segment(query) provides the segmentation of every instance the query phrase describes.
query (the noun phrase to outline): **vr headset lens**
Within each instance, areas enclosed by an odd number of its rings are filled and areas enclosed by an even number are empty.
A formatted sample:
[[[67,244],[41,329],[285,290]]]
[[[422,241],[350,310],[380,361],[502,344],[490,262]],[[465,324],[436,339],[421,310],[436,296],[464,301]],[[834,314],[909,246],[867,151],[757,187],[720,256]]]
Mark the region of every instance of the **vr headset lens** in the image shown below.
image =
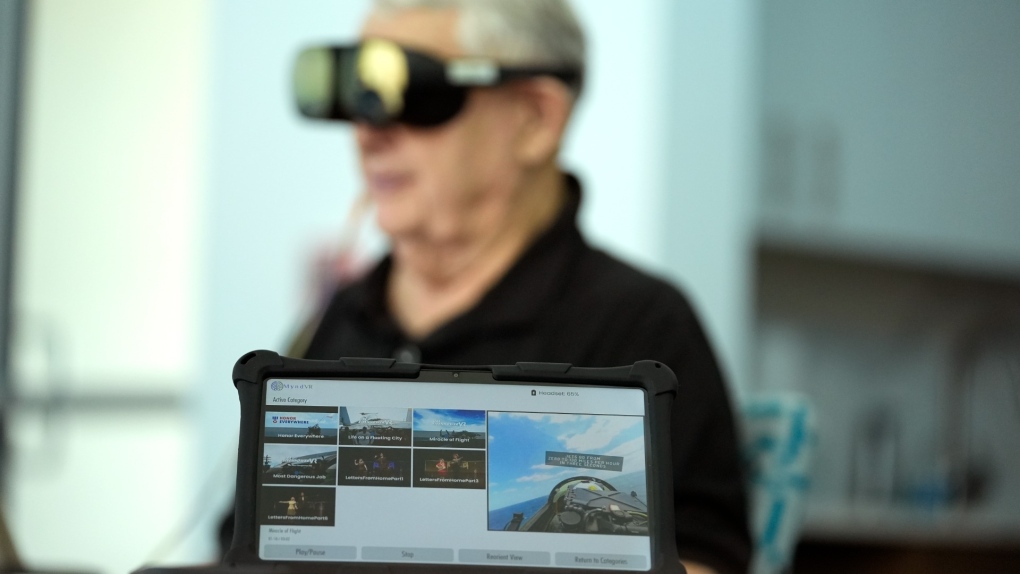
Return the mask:
[[[300,53],[295,64],[293,78],[293,91],[298,108],[301,114],[307,117],[318,118],[325,118],[330,116],[333,101],[336,96],[336,65],[337,55],[333,49],[327,48],[305,49]]]
[[[380,126],[398,123],[424,127],[441,125],[456,116],[463,107],[470,87],[495,85],[504,81],[540,75],[552,75],[579,89],[581,81],[581,71],[555,68],[500,67],[492,61],[474,58],[445,62],[424,53],[402,47],[390,41],[371,39],[357,45],[306,48],[298,56],[294,70],[293,87],[298,109],[302,115],[315,119],[350,121],[361,121]]]
[[[446,65],[441,61],[386,41],[371,40],[357,46],[308,48],[299,53],[294,69],[293,88],[298,110],[307,118],[346,121],[361,121],[380,126],[398,122],[418,126],[437,126],[453,118],[461,109],[466,99],[466,87],[449,84]]]

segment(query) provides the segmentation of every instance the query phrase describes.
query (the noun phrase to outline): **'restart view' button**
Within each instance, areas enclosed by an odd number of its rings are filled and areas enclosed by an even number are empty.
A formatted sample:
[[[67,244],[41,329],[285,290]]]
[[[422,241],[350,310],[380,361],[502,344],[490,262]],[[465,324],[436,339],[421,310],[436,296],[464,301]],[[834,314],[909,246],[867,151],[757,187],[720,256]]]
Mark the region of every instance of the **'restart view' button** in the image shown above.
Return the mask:
[[[551,560],[550,552],[490,550],[461,549],[459,553],[459,561],[465,563],[488,564],[540,565],[549,565]]]

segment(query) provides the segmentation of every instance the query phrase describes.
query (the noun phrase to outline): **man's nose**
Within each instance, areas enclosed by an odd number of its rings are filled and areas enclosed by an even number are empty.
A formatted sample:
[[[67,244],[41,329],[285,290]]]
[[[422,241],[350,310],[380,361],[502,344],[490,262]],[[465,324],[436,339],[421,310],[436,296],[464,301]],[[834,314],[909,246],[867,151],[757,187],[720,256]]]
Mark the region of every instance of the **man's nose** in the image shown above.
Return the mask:
[[[385,126],[378,126],[370,124],[366,122],[356,122],[355,126],[356,142],[362,152],[378,151],[392,145],[399,136],[400,127],[398,123]]]

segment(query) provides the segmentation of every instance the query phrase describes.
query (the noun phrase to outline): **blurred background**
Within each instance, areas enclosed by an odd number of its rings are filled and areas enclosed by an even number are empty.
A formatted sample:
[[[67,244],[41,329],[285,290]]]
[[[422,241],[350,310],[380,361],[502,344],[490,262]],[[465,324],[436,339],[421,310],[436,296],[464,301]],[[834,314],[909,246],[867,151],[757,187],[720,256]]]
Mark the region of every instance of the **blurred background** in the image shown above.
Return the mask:
[[[817,415],[816,452],[794,572],[920,571],[1016,572],[1020,559],[1020,3],[1012,0],[727,0],[718,2],[575,0],[590,41],[590,80],[568,137],[562,162],[585,182],[582,224],[592,242],[682,286],[698,307],[738,402],[768,391],[796,392],[810,399]],[[335,243],[360,185],[349,127],[301,122],[290,101],[289,72],[296,51],[305,44],[353,39],[369,4],[364,0],[0,0],[0,489],[14,538],[30,564],[115,573],[150,563],[192,563],[213,558],[215,528],[232,498],[238,412],[229,372],[236,358],[253,348],[283,349],[307,311],[315,258]],[[386,248],[370,228],[363,241],[366,258]]]

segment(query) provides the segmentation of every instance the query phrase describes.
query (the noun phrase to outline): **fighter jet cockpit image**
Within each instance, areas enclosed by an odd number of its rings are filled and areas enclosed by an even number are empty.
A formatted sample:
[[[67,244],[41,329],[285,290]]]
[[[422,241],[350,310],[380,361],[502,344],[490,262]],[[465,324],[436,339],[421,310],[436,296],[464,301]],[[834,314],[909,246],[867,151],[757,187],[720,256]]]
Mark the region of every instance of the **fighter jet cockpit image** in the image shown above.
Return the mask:
[[[619,491],[608,482],[594,477],[576,476],[562,481],[552,488],[547,501],[534,515],[526,520],[523,513],[516,513],[503,529],[509,531],[523,531],[647,535],[649,531],[647,504],[637,498],[636,491],[629,494]]]

